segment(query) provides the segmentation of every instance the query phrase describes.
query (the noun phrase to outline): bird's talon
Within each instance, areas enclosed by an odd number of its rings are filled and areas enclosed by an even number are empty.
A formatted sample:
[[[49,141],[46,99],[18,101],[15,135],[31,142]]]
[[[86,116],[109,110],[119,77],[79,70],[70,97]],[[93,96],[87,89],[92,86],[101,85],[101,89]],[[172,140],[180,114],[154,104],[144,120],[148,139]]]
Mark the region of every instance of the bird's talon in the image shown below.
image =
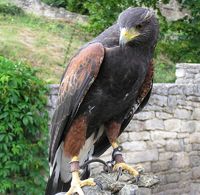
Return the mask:
[[[137,170],[130,166],[124,163],[116,163],[113,168],[113,170],[117,171],[116,170],[118,171],[120,167],[123,171],[127,171],[129,174],[134,176],[135,177],[139,176],[139,172]]]
[[[118,169],[118,173],[116,181],[118,181],[120,176],[122,175],[122,168],[120,166]]]
[[[138,183],[140,178],[140,175],[136,176],[135,177],[136,183]]]
[[[97,184],[95,183],[93,178],[90,178],[82,181],[80,181],[80,185],[81,187],[88,186],[94,186]]]
[[[94,181],[97,186],[102,190],[103,190],[103,186],[101,182],[97,180]]]
[[[87,186],[94,186],[97,184],[95,183],[93,178],[90,178],[82,181],[81,180],[76,183],[72,184],[69,190],[66,194],[67,195],[72,195],[78,193],[80,195],[84,195],[84,193],[82,189],[82,187]]]
[[[80,186],[81,185],[75,185],[77,186],[73,185],[75,186],[71,186],[69,190],[66,194],[67,195],[72,195],[78,193],[80,195],[84,195],[83,191]]]

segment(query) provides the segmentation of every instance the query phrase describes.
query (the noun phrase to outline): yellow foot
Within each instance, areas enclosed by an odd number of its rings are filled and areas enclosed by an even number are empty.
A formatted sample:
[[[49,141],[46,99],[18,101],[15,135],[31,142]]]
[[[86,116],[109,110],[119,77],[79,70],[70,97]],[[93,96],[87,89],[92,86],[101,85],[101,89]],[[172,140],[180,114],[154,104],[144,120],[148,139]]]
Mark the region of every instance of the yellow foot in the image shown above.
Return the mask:
[[[139,176],[139,172],[137,170],[130,166],[125,163],[116,163],[113,168],[113,170],[117,170],[117,171],[121,168],[123,170],[129,171],[128,172],[129,174],[135,176],[133,177],[138,177]]]
[[[80,195],[84,195],[84,193],[82,189],[81,188],[81,187],[86,186],[94,186],[97,184],[95,183],[93,178],[91,178],[81,181],[79,177],[78,172],[73,172],[72,175],[72,179],[71,186],[69,190],[66,194],[67,195],[73,195],[74,193],[78,193]]]

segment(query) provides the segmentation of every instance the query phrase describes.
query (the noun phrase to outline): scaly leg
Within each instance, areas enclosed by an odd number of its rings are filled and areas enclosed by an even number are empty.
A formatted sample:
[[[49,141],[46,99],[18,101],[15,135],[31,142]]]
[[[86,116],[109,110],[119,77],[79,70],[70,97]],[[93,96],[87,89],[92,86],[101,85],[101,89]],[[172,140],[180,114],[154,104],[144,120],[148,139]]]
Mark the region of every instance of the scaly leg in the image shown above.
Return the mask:
[[[113,170],[117,170],[118,171],[120,169],[128,171],[129,174],[134,176],[134,177],[138,178],[139,174],[137,170],[130,166],[125,163],[121,152],[122,151],[122,147],[118,146],[117,142],[114,142],[111,144],[114,150],[113,153],[112,157],[115,162],[115,164],[113,168]]]
[[[134,168],[130,166],[125,163],[121,151],[122,153],[122,147],[120,147],[117,143],[117,138],[119,135],[121,127],[121,124],[114,121],[113,121],[107,124],[107,136],[113,148],[112,160],[115,161],[115,164],[113,169],[116,170],[122,169],[123,170],[127,170],[129,173],[130,174],[137,178],[139,177],[139,175],[138,171],[134,169]]]
[[[71,186],[69,190],[66,194],[67,195],[71,195],[75,193],[77,193],[80,195],[84,195],[83,191],[81,188],[81,187],[86,186],[92,186],[96,185],[93,179],[87,179],[82,181],[80,180],[79,171],[79,161],[78,157],[81,149],[84,145],[86,140],[87,126],[87,118],[84,116],[80,116],[74,120],[68,132],[65,137],[64,142],[64,151],[66,156],[71,159],[71,162],[70,162],[72,177]]]
[[[81,187],[86,186],[95,186],[96,184],[93,179],[94,178],[91,178],[84,180],[81,181],[80,179],[79,172],[79,163],[77,155],[76,157],[75,155],[72,159],[70,165],[71,163],[71,167],[72,177],[71,186],[69,190],[66,194],[67,195],[73,195],[74,193],[78,193],[80,195],[84,195],[84,193],[82,189],[81,188]]]

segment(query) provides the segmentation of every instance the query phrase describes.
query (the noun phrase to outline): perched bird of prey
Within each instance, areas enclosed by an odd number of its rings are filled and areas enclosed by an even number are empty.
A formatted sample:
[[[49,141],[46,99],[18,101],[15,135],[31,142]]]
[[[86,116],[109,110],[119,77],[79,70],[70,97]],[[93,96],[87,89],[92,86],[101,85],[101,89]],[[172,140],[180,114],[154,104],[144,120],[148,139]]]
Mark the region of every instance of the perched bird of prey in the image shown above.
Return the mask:
[[[49,157],[51,174],[46,189],[46,195],[53,195],[58,192],[67,191],[67,195],[73,194],[77,192],[80,195],[84,194],[81,188],[86,185],[95,185],[94,179],[90,178],[88,168],[83,175],[79,175],[79,168],[87,160],[91,157],[99,156],[107,150],[111,145],[113,149],[114,170],[122,169],[127,171],[137,177],[139,173],[133,168],[125,163],[122,154],[119,150],[120,146],[118,145],[117,138],[123,131],[130,121],[133,115],[141,110],[146,104],[151,94],[153,74],[153,66],[152,59],[158,36],[159,29],[157,20],[152,10],[145,8],[136,7],[138,8],[129,8],[120,14],[116,23],[106,30],[93,40],[82,47],[70,61],[66,69],[60,84],[59,93],[57,104],[52,120],[51,137]]]

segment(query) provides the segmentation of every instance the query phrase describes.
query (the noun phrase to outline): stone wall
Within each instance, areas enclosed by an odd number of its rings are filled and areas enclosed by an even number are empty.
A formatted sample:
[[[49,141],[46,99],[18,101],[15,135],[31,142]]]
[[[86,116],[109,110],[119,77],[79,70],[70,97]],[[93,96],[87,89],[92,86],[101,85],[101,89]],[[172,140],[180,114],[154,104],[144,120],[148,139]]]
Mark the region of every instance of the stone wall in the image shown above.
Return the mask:
[[[34,15],[46,17],[50,19],[62,20],[68,22],[75,23],[79,22],[78,23],[86,24],[87,22],[87,16],[79,15],[81,14],[73,13],[68,11],[63,8],[58,8],[49,6],[41,1],[42,0],[11,0],[11,2],[15,4],[19,7],[20,7],[25,11],[29,13],[36,14]]]
[[[177,80],[176,78],[176,83],[183,84],[200,84],[200,65],[198,64],[193,64],[195,63],[191,64],[183,63],[181,64],[177,64],[176,67],[176,74]]]
[[[150,172],[159,176],[161,180],[160,185],[154,189],[146,191],[146,194],[163,195],[182,195],[186,194],[195,195],[200,195],[200,111],[200,83],[198,83],[200,76],[200,64],[178,64],[176,73],[177,77],[177,82],[172,84],[154,84],[152,95],[148,104],[143,111],[135,116],[119,139],[124,149],[124,155],[126,162],[132,165],[140,164],[145,168],[146,172]],[[52,87],[48,106],[51,114],[55,105],[58,90],[56,85],[52,85]],[[110,160],[111,148],[103,155],[103,159]]]
[[[175,21],[185,18],[186,16],[190,16],[190,11],[184,8],[183,7],[179,1],[175,0],[168,0],[170,1],[166,4],[162,2],[164,1],[158,1],[158,6],[162,15],[166,18],[167,21]]]

